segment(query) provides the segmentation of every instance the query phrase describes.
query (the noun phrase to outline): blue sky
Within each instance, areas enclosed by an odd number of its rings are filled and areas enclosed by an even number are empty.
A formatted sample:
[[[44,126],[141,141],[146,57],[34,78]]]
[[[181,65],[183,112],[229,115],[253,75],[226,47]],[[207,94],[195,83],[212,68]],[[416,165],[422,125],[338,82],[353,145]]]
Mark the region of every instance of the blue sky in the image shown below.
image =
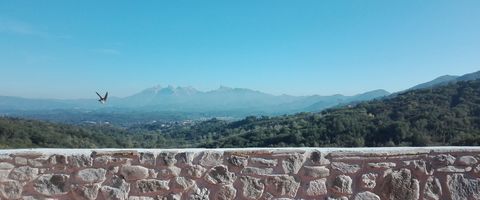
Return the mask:
[[[480,1],[408,0],[394,1],[374,0],[288,1],[282,0],[202,1],[119,1],[78,1],[62,0],[32,1],[22,0],[14,1],[0,0],[0,95],[46,98],[95,98],[94,91],[109,90],[112,95],[123,97],[155,85],[167,85],[192,86],[201,90],[215,89],[221,85],[254,89],[275,94],[307,95],[312,94],[353,94],[380,88],[390,91],[398,91],[445,74],[458,75],[480,70]]]

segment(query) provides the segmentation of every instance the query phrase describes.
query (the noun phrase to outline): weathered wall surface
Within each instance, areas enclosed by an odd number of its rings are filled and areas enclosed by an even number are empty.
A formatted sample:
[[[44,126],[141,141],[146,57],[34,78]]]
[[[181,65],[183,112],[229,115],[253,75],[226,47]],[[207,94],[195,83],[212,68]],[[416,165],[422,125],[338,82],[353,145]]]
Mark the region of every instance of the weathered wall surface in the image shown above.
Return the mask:
[[[114,199],[142,200],[153,199],[190,199],[194,200],[217,199],[339,199],[367,200],[390,199],[394,200],[439,199],[451,199],[460,200],[480,199],[480,166],[478,162],[480,158],[480,148],[446,147],[432,148],[386,148],[334,149],[312,148],[274,149],[230,149],[208,150],[204,149],[164,150],[81,150],[67,149],[0,150],[0,199],[97,199],[101,200]]]

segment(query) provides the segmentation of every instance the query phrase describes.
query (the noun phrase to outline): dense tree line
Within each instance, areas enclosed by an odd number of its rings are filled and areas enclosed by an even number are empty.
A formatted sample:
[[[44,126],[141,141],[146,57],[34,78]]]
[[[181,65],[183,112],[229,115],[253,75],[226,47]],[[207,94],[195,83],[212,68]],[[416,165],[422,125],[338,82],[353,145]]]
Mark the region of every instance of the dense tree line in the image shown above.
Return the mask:
[[[416,146],[439,145],[480,145],[480,80],[465,82],[459,82],[429,89],[415,90],[399,94],[383,99],[370,101],[327,110],[319,113],[301,113],[276,117],[248,117],[240,121],[230,122],[214,119],[189,125],[180,125],[164,127],[159,124],[149,124],[132,126],[126,129],[109,126],[75,126],[12,118],[0,118],[0,148],[39,147],[121,147],[130,148],[134,147],[151,148],[186,147],[267,147],[300,146],[321,147],[344,146],[352,147],[371,146]]]
[[[41,121],[7,117],[0,117],[0,148],[100,148],[164,148],[187,147],[195,147],[203,143],[210,143],[215,131],[228,122],[214,119],[193,125],[184,126],[178,125],[165,128],[153,124],[133,126],[127,129],[111,126],[113,125],[85,125],[79,126]],[[205,133],[204,135],[194,135],[198,132]]]
[[[122,147],[126,145],[125,141],[115,138],[119,138],[127,133],[125,132],[106,127],[96,128],[89,128],[43,122],[34,120],[29,120],[14,118],[4,118],[0,118],[0,148],[14,148],[37,147],[70,147],[74,148],[87,147],[95,148],[96,147]]]

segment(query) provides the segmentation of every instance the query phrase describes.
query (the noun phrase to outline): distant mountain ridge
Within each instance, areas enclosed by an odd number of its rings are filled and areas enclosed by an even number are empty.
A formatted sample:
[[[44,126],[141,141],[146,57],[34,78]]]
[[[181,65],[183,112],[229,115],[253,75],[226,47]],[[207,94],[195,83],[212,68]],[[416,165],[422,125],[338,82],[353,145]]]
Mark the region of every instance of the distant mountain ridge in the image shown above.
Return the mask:
[[[100,105],[93,99],[64,100],[48,99],[32,99],[13,97],[0,96],[0,111],[10,111],[14,113],[16,110],[25,111],[53,110],[58,109],[70,110],[73,109],[103,111],[122,110],[124,109],[142,112],[156,112],[211,113],[209,117],[243,117],[249,115],[276,115],[289,114],[297,112],[318,111],[334,106],[354,102],[369,100],[376,98],[380,98],[389,94],[386,90],[376,90],[352,96],[338,95],[321,96],[321,95],[302,96],[282,95],[274,95],[255,90],[243,88],[234,88],[221,86],[217,89],[206,91],[201,91],[191,87],[155,86],[143,90],[133,95],[127,97],[121,98],[110,97],[107,105]]]
[[[334,106],[340,103],[368,100],[385,96],[389,94],[386,90],[376,90],[353,96],[336,95],[324,96],[316,95],[306,96],[274,95],[254,90],[242,88],[233,88],[222,86],[217,89],[208,91],[200,91],[190,87],[172,87],[174,86],[162,87],[156,86],[122,99],[117,102],[120,106],[161,111],[194,111],[198,112],[219,111],[248,111],[252,113],[267,114],[283,114],[306,111],[320,111],[330,106]],[[318,102],[328,102],[323,106],[309,107]]]
[[[460,76],[445,75],[443,76],[441,76],[431,81],[417,85],[411,88],[410,89],[410,90],[421,89],[428,88],[436,86],[453,81],[459,77]]]
[[[325,109],[344,105],[355,104],[359,102],[386,97],[391,98],[403,92],[398,92],[393,95],[384,90],[375,90],[352,96],[338,95],[329,95],[325,96],[319,95],[302,96],[282,95],[274,95],[255,90],[243,88],[234,88],[222,86],[216,89],[208,91],[201,91],[191,87],[155,86],[143,90],[133,95],[122,98],[110,97],[107,105],[99,105],[95,99],[78,99],[68,100],[46,99],[33,99],[14,97],[0,96],[0,115],[20,113],[27,113],[33,111],[37,113],[50,110],[57,110],[53,112],[45,112],[50,113],[66,113],[78,111],[80,117],[86,113],[120,113],[124,114],[129,113],[163,112],[169,114],[164,116],[169,116],[173,113],[180,113],[184,117],[189,115],[196,119],[203,116],[207,118],[215,117],[240,118],[250,115],[276,115],[291,114],[301,112],[317,112]],[[445,75],[428,82],[417,85],[404,91],[436,87],[460,81],[480,79],[480,71],[459,76]]]
[[[461,76],[447,75],[441,76],[431,81],[417,85],[407,90],[423,89],[446,85],[450,83],[454,83],[460,81],[468,81],[473,80],[480,79],[480,71],[476,71],[478,72],[469,73]]]

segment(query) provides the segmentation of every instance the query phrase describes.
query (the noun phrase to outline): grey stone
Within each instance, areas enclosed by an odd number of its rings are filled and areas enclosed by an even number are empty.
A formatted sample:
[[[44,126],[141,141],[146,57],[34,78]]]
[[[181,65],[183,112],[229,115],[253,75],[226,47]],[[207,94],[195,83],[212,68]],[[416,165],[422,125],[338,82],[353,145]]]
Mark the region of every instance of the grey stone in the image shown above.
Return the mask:
[[[222,200],[231,200],[235,199],[237,190],[231,185],[224,185],[220,187],[219,191],[215,194],[215,198],[213,199]]]
[[[181,168],[174,166],[170,166],[164,169],[160,169],[158,174],[157,177],[160,178],[170,178],[177,177],[179,176],[181,172]]]
[[[8,180],[0,182],[0,197],[7,199],[18,199],[22,197],[23,187],[18,181],[11,180]]]
[[[151,197],[137,196],[131,196],[127,199],[130,200],[155,200],[155,199]]]
[[[164,198],[161,200],[181,200],[182,194],[180,193],[171,193],[169,194]]]
[[[341,194],[352,194],[352,180],[349,176],[343,175],[338,175],[334,180],[333,185],[333,189],[337,192]]]
[[[277,166],[278,162],[278,160],[276,159],[272,159],[256,158],[250,158],[250,162],[255,165],[259,165],[268,167],[272,167]]]
[[[250,175],[256,174],[254,175],[268,175],[273,173],[273,168],[261,168],[251,167],[247,167],[241,170],[242,175],[243,174]]]
[[[174,152],[161,152],[157,157],[157,163],[162,166],[172,166],[177,162],[176,157],[175,159],[176,153]]]
[[[14,159],[8,154],[0,154],[0,161],[10,161]]]
[[[50,164],[55,165],[64,165],[68,164],[68,160],[66,156],[64,155],[59,154],[55,154],[55,155],[50,156],[49,161]]]
[[[113,176],[107,183],[104,183],[105,185],[110,186],[114,188],[117,188],[127,193],[130,191],[130,184],[126,182],[126,180],[121,177],[117,176]]]
[[[5,162],[0,162],[0,180],[4,180],[9,178],[8,177],[12,169],[16,167],[15,166],[9,163]]]
[[[377,174],[371,173],[366,173],[368,174],[363,174],[361,178],[361,185],[362,187],[367,189],[371,189],[375,188],[376,184],[376,182]]]
[[[192,194],[188,197],[188,200],[209,200],[209,196],[210,192],[207,188],[196,188]]]
[[[267,192],[266,191],[262,199],[263,200],[272,200],[274,197],[271,193]]]
[[[79,171],[76,176],[79,180],[85,183],[94,183],[103,182],[106,178],[106,170],[102,168],[94,169],[96,168],[88,168]]]
[[[330,170],[324,166],[305,166],[304,169],[304,175],[310,177],[315,178],[319,178],[328,177],[330,174]]]
[[[32,196],[24,196],[20,199],[25,200],[41,200],[39,199],[38,199]],[[47,200],[46,198],[45,200]]]
[[[116,174],[120,171],[120,167],[118,166],[110,166],[109,168],[108,166],[107,173],[110,174]]]
[[[147,166],[154,166],[156,162],[156,157],[154,153],[148,152],[141,152],[139,158],[140,165],[141,164]]]
[[[110,156],[98,156],[100,157],[96,157],[94,160],[95,165],[104,166],[110,164],[111,162],[112,161]]]
[[[104,199],[107,200],[127,200],[128,198],[128,193],[125,192],[120,189],[109,186],[102,186],[100,190]]]
[[[286,174],[297,174],[298,172],[302,167],[305,160],[305,158],[303,154],[295,153],[290,155],[282,161],[282,166]]]
[[[74,167],[88,167],[92,166],[93,162],[93,159],[89,156],[82,154],[80,155],[74,155],[68,156],[68,164]]]
[[[315,180],[309,182],[308,187],[306,191],[306,194],[309,196],[316,196],[323,195],[327,194],[326,182],[326,178],[324,178]]]
[[[472,169],[472,167],[467,167],[463,170],[465,170],[465,172],[470,172]]]
[[[27,158],[20,157],[16,157],[14,158],[15,164],[20,165],[27,165],[28,163],[28,162]]]
[[[328,197],[327,200],[348,200],[348,198],[344,196],[340,196],[342,197]]]
[[[447,167],[438,168],[437,171],[440,172],[458,173],[465,172],[465,169],[454,167],[456,166],[445,166]]]
[[[39,167],[43,167],[43,163],[47,161],[39,158],[36,159],[28,159],[28,165],[30,165],[30,166],[38,168]],[[45,158],[48,159],[48,158],[49,157]]]
[[[199,164],[203,166],[210,167],[220,165],[224,164],[223,163],[223,152],[213,151],[205,151],[199,162]]]
[[[190,179],[188,179],[184,177],[177,177],[173,180],[173,184],[172,188],[175,190],[184,191],[189,189],[195,185],[195,181]]]
[[[379,162],[377,163],[368,163],[368,166],[373,168],[386,169],[392,168],[396,167],[396,163],[390,162]]]
[[[456,158],[452,156],[449,154],[442,154],[435,156],[433,161],[435,166],[440,166],[453,165],[456,159]]]
[[[447,175],[447,183],[448,191],[450,191],[450,193],[451,199],[455,200],[466,199],[480,199],[480,179],[469,179],[465,178],[463,174],[455,174],[451,175]]]
[[[387,174],[384,180],[382,191],[385,199],[394,200],[419,200],[419,181],[413,178],[410,169],[402,169],[398,171],[393,171]]]
[[[0,162],[0,170],[10,170],[14,168],[16,167],[12,164],[7,162]]]
[[[88,185],[76,186],[72,191],[72,195],[73,199],[78,200],[93,200],[97,199],[98,194],[100,187],[100,185],[98,184],[94,184],[92,185]]]
[[[166,191],[170,189],[168,185],[169,185],[169,181],[152,179],[145,179],[143,180],[138,180],[135,185],[136,189],[141,193],[153,193],[162,191]]]
[[[12,179],[24,182],[25,181],[30,181],[34,179],[38,176],[39,170],[36,168],[32,168],[28,166],[22,166],[12,170],[9,176]]]
[[[181,200],[182,198],[182,194],[180,193],[169,193],[171,194],[164,195],[162,196],[158,195],[153,199],[156,200]]]
[[[296,181],[294,177],[293,176],[283,175],[276,175],[274,176],[269,176],[267,179],[267,187],[272,188],[272,192],[275,197],[275,195],[279,195],[281,196],[285,195],[289,196],[293,198],[295,197],[297,192],[300,185],[300,183]]]
[[[35,158],[40,157],[45,155],[45,154],[39,151],[34,150],[28,151],[24,151],[20,150],[22,151],[16,151],[15,153],[11,154],[13,156],[29,158]]]
[[[254,177],[246,176],[242,176],[240,179],[240,181],[243,185],[242,189],[244,197],[250,199],[259,199],[262,195],[264,191],[265,187],[264,183],[259,179]]]
[[[380,200],[380,197],[377,195],[371,192],[367,191],[364,192],[358,193],[357,193],[354,198],[353,200]]]
[[[480,165],[478,165],[474,168],[476,169],[473,169],[473,172],[478,173],[480,173]]]
[[[46,174],[39,177],[38,177],[36,181],[34,182],[33,186],[36,191],[42,194],[49,196],[61,195],[66,194],[70,191],[70,188],[67,182],[68,178],[69,180],[69,175],[61,174]]]
[[[417,170],[427,175],[433,175],[434,170],[433,169],[432,170],[430,165],[426,165],[428,164],[423,160],[411,160],[407,161],[404,161],[404,162],[406,166],[410,166],[410,169],[413,165],[413,170]]]
[[[178,153],[176,157],[178,162],[184,164],[192,164],[196,154],[195,152],[180,152],[182,153]]]
[[[126,200],[130,191],[130,184],[126,182],[123,178],[116,176],[114,176],[107,184],[109,185],[102,186],[100,190],[104,199],[109,200]]]
[[[0,170],[0,181],[7,179],[8,179],[8,177],[10,173],[11,170]]]
[[[113,158],[129,158],[129,159],[133,158],[137,158],[139,157],[139,153],[137,150],[133,150],[129,149],[130,150],[94,150],[91,154],[91,156],[95,157],[104,156],[109,156]]]
[[[476,173],[480,173],[480,164],[478,165],[474,168],[474,172]]]
[[[206,171],[206,169],[200,165],[189,165],[186,167],[187,173],[188,175],[193,178],[198,178],[196,179],[203,177]]]
[[[142,166],[137,166],[123,165],[120,170],[120,174],[127,180],[138,180],[148,178],[149,174],[149,173],[148,169]]]
[[[229,163],[235,166],[239,167],[243,167],[247,166],[248,162],[248,157],[245,157],[233,155],[228,159],[229,161]]]
[[[326,165],[330,164],[330,162],[329,160],[325,158],[325,153],[323,153],[321,152],[316,150],[311,152],[309,161],[313,164],[316,165]]]
[[[220,165],[221,166],[216,166],[211,169],[210,170],[207,174],[205,178],[206,180],[207,181],[213,184],[231,184],[236,180],[236,176],[235,173],[229,172],[226,166]]]
[[[475,157],[471,156],[463,156],[459,158],[458,162],[460,165],[469,166],[474,165],[478,163],[478,161]]]
[[[155,169],[149,169],[149,178],[156,178],[158,176],[158,172],[155,171]]]
[[[441,184],[438,178],[430,177],[429,177],[426,182],[424,189],[424,199],[427,200],[439,200],[442,194],[442,191]]]
[[[360,170],[360,166],[356,164],[349,164],[342,162],[332,162],[331,165],[332,169],[333,169],[345,174],[353,174]]]

